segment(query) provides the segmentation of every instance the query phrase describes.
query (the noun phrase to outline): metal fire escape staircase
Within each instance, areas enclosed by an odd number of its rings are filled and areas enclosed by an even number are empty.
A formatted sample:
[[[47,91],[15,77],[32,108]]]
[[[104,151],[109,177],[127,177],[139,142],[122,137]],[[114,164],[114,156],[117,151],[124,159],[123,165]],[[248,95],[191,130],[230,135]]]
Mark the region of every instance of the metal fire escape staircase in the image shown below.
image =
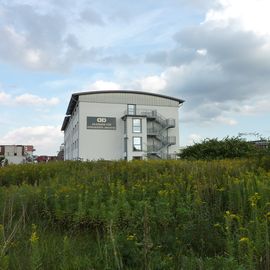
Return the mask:
[[[176,137],[174,136],[168,136],[166,131],[170,128],[174,128],[175,126],[175,120],[173,119],[168,119],[164,118],[161,114],[157,113],[157,111],[151,111],[151,113],[146,115],[148,120],[153,122],[155,123],[155,127],[149,128],[147,130],[147,136],[150,137],[154,138],[157,143],[152,143],[154,144],[147,145],[147,153],[148,157],[155,157],[161,159],[166,159],[168,158],[167,149],[169,146],[176,144]],[[163,134],[166,133],[165,135]]]
[[[168,136],[168,129],[175,127],[175,119],[168,118],[168,119],[165,118],[155,110],[147,110],[143,109],[139,110],[138,109],[130,114],[127,109],[124,113],[125,116],[143,116],[147,118],[147,122],[152,122],[156,124],[151,128],[147,128],[147,138],[152,137],[157,142],[152,144],[147,144],[147,153],[146,151],[147,156],[151,158],[164,159],[168,159],[169,157],[167,151],[168,147],[172,145],[176,144],[176,136]]]

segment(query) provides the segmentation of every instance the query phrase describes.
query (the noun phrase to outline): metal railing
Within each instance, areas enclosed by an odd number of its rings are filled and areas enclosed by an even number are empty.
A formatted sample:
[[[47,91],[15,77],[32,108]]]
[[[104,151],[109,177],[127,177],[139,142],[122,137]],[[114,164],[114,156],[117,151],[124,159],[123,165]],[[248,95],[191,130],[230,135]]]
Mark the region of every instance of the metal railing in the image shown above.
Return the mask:
[[[159,159],[162,159],[173,160],[177,159],[177,155],[175,154],[169,154],[161,152],[156,153],[152,152],[154,153],[149,153],[147,154],[148,158],[155,157]]]
[[[155,110],[137,109],[135,110],[137,111],[131,111],[133,112],[126,110],[124,111],[124,115],[131,116],[144,116],[148,118],[152,119],[159,123],[163,128],[171,128],[175,127],[175,119],[170,118],[168,119],[165,118]]]
[[[150,150],[150,152],[154,151],[155,152],[159,151],[165,147],[176,144],[176,137],[174,136],[169,136],[171,137],[163,138],[163,140],[161,140],[159,144],[148,144],[147,147],[147,152],[149,152]]]

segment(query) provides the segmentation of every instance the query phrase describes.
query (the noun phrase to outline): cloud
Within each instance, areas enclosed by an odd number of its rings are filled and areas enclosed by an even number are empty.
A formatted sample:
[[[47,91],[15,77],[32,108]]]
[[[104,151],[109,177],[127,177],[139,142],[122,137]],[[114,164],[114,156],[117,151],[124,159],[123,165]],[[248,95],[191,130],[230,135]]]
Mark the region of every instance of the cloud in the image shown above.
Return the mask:
[[[137,81],[139,89],[151,92],[154,91],[154,92],[158,92],[165,89],[165,88],[167,84],[166,80],[164,79],[162,75],[160,76],[149,76],[141,79]]]
[[[44,154],[47,155],[56,155],[56,151],[60,146],[63,141],[63,135],[60,130],[60,126],[36,126],[32,127],[21,127],[17,129],[10,131],[6,135],[2,136],[0,140],[0,144],[19,144],[34,145],[36,150],[35,154],[40,155]]]
[[[0,91],[0,104],[5,105],[10,103],[11,97],[11,96],[3,91]]]
[[[248,102],[241,104],[240,103],[238,107],[235,106],[233,113],[234,112],[243,115],[249,116],[250,115],[259,115],[264,114],[270,112],[269,99],[270,101],[270,95],[265,95],[263,96],[259,96],[253,99]]]
[[[99,80],[95,82],[86,87],[85,87],[84,91],[89,91],[93,90],[97,91],[102,90],[120,90],[121,88],[122,87],[118,84],[114,82],[108,81]]]
[[[139,60],[137,47],[142,47],[149,46],[149,33],[153,36],[151,43],[155,43],[156,34],[152,34],[153,26],[155,26],[157,18],[162,22],[162,13],[158,7],[153,9],[143,4],[120,3],[116,1],[111,1],[105,4],[101,2],[91,3],[91,8],[81,1],[76,2],[69,1],[61,6],[58,2],[52,1],[39,2],[35,1],[7,1],[2,6],[2,12],[0,28],[0,36],[5,42],[0,43],[0,60],[31,70],[68,72],[77,65],[86,65],[92,67],[98,65],[104,67],[104,63],[117,65],[133,64]],[[112,19],[115,15],[120,20]],[[129,20],[129,27],[126,26]],[[128,20],[123,18],[128,16]]]
[[[87,8],[82,11],[80,15],[81,15],[81,20],[86,22],[92,25],[95,25],[104,26],[105,24],[101,16],[95,11],[93,9]]]
[[[239,0],[219,0],[220,7],[217,9],[211,9],[207,12],[205,22],[206,23],[214,24],[220,27],[226,27],[233,23],[235,27],[239,28],[245,31],[252,31],[259,35],[270,34],[269,24],[270,24],[269,12],[270,8],[270,2],[267,0],[251,0],[247,1]]]
[[[93,61],[95,57],[100,51],[95,48],[90,44],[89,48],[82,48],[79,43],[76,31],[73,32],[72,26],[76,24],[72,15],[69,19],[63,15],[63,12],[51,7],[43,8],[41,12],[35,5],[17,4],[7,4],[2,7],[4,15],[1,18],[0,31],[1,39],[6,41],[0,43],[0,60],[33,70],[52,70],[65,71],[70,69],[75,63],[85,63],[90,59]]]
[[[59,99],[55,97],[51,98],[52,99],[42,98],[38,96],[26,93],[27,94],[25,94],[18,96],[15,97],[15,103],[22,105],[26,105],[41,106],[54,106],[58,104],[59,103]]]
[[[38,107],[47,106],[56,106],[60,102],[58,98],[54,97],[50,98],[44,98],[36,95],[28,94],[30,93],[25,93],[21,95],[15,96],[5,93],[7,92],[2,91],[1,93],[0,91],[0,104],[5,105],[18,105],[29,106],[29,105]]]
[[[200,143],[198,142],[202,141],[202,137],[198,134],[192,133],[194,134],[190,134],[188,137],[188,139],[187,144],[190,145],[191,145],[195,143]]]
[[[146,63],[157,64],[163,69],[157,76],[166,82],[165,91],[169,94],[186,100],[182,110],[182,119],[188,123],[221,123],[227,125],[236,125],[237,121],[233,115],[237,112],[242,115],[257,114],[268,111],[265,99],[269,91],[270,79],[270,47],[269,28],[267,23],[261,28],[261,21],[269,21],[267,12],[261,11],[270,5],[268,1],[248,1],[243,9],[243,1],[237,0],[219,0],[213,8],[206,13],[206,17],[200,25],[184,27],[174,35],[174,47],[170,49],[153,51],[147,54],[145,59]],[[263,19],[256,19],[254,27],[252,17],[260,18],[261,14]]]
[[[207,54],[207,50],[205,49],[199,49],[196,51],[199,55],[204,56],[208,55]]]
[[[220,123],[231,126],[237,125],[237,121],[234,119],[222,116],[219,116],[213,119],[213,120]]]
[[[66,32],[66,23],[64,18],[58,14],[41,14],[33,7],[29,5],[18,4],[16,5],[4,6],[4,13],[2,27],[0,27],[0,33],[2,38],[6,42],[1,42],[0,49],[0,58],[8,62],[12,62],[26,67],[32,69],[49,69],[54,68],[58,65],[57,61],[61,62],[62,49],[65,45],[64,39]]]

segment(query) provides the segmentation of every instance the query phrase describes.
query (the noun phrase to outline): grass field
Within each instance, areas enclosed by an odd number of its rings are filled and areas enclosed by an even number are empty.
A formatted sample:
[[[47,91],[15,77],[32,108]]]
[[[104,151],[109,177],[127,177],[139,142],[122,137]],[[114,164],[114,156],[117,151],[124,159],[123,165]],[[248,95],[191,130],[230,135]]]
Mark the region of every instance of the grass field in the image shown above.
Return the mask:
[[[255,160],[190,161],[159,161],[109,162],[105,161],[91,162],[63,162],[10,166],[0,169],[0,269],[24,270],[39,269],[156,269],[270,269],[270,159]]]

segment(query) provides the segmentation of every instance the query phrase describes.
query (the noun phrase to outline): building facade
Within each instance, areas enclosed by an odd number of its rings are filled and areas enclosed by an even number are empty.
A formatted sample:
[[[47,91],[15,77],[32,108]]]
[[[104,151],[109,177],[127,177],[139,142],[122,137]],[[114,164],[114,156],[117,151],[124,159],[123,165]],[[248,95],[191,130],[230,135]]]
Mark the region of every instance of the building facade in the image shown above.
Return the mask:
[[[74,160],[78,159],[87,160],[97,160],[99,159],[112,160],[127,159],[126,160],[151,158],[156,159],[173,159],[179,148],[179,130],[178,111],[179,107],[184,101],[180,99],[162,95],[138,91],[122,91],[97,91],[78,93],[72,94],[61,130],[64,131],[64,156],[65,160]]]
[[[0,156],[8,161],[8,164],[19,164],[33,161],[33,153],[35,150],[33,146],[31,145],[0,145]]]

